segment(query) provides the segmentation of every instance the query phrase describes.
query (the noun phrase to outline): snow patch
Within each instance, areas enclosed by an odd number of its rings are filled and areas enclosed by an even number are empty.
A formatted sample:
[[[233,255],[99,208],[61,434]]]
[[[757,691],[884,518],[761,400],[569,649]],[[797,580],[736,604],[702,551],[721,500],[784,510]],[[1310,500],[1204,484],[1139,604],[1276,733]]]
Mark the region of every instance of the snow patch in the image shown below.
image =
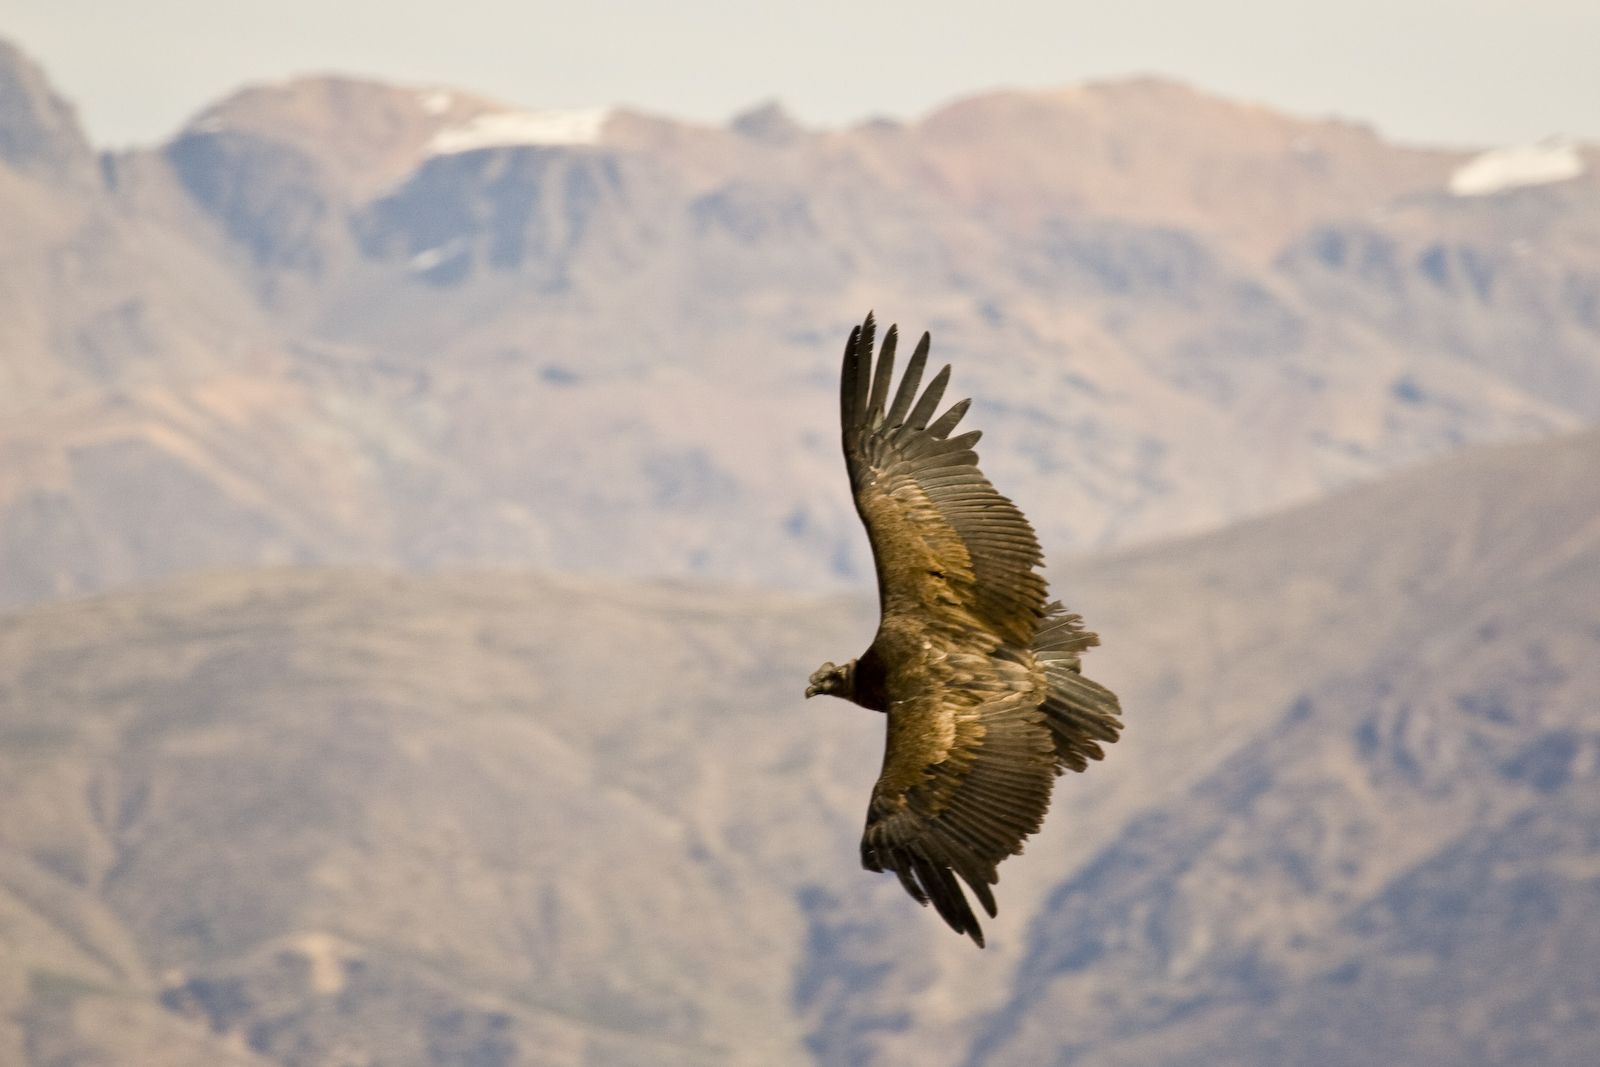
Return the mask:
[[[604,126],[611,115],[611,108],[491,112],[478,115],[464,123],[447,127],[438,131],[428,144],[428,150],[435,154],[450,154],[490,147],[513,145],[593,144],[599,141]]]
[[[463,243],[459,238],[445,244],[424,250],[415,254],[409,259],[408,266],[414,272],[423,273],[454,257],[462,251]]]
[[[454,100],[453,93],[443,90],[421,90],[418,97],[421,108],[428,115],[439,115],[448,111]]]
[[[1482,196],[1513,188],[1563,181],[1584,174],[1586,167],[1575,145],[1566,141],[1553,139],[1534,144],[1489,150],[1473,158],[1452,173],[1448,183],[1449,192],[1457,196]]]

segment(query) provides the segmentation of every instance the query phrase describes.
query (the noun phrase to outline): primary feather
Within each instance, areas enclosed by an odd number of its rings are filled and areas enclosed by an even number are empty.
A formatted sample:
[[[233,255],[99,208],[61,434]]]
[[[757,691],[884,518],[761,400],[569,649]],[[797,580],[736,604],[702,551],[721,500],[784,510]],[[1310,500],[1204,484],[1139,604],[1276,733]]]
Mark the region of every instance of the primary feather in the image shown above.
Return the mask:
[[[893,872],[915,900],[932,905],[951,927],[983,945],[982,930],[962,885],[992,918],[997,865],[1040,828],[1057,774],[1085,768],[1120,733],[1119,704],[1111,692],[1081,675],[1079,656],[1099,639],[1058,603],[1048,603],[1038,539],[1021,512],[988,481],[977,467],[977,431],[951,436],[971,402],[962,399],[935,417],[949,379],[948,365],[921,388],[931,338],[924,332],[891,399],[890,389],[899,332],[891,325],[874,365],[875,324],[870,313],[846,345],[841,376],[840,406],[844,453],[856,508],[869,534],[878,580],[881,622],[869,650],[840,668],[826,663],[813,674],[806,694],[829,693],[888,714],[884,765],[871,797],[860,853],[866,869]]]

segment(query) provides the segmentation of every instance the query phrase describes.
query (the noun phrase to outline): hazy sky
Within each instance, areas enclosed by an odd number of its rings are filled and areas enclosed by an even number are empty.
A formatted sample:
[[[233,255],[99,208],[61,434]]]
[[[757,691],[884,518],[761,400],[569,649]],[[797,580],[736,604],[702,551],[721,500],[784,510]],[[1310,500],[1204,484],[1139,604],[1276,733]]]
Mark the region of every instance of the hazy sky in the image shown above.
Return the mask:
[[[630,3],[608,0],[555,4],[499,0],[274,0],[270,3],[204,0],[3,0],[0,31],[41,61],[102,146],[162,139],[201,107],[244,83],[309,72],[338,71],[397,81],[448,84],[535,107],[625,103],[680,117],[716,121],[775,96],[807,123],[837,125],[878,113],[913,118],[952,98],[997,86],[1044,87],[1131,73],[1168,74],[1206,89],[1308,115],[1334,114],[1370,121],[1393,138],[1440,143],[1507,143],[1560,133],[1600,141],[1600,0],[1348,0],[1311,4],[1285,0],[1001,0],[955,5],[936,0]]]

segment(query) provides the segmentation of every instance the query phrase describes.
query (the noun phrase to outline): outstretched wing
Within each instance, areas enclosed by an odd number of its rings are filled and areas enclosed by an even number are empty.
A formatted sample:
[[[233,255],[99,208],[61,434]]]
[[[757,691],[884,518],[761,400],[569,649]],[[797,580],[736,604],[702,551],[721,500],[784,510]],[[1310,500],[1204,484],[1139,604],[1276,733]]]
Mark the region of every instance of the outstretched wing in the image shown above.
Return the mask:
[[[1035,568],[1043,561],[1037,538],[1021,512],[982,475],[973,448],[981,434],[976,431],[950,436],[970,403],[963,399],[934,419],[949,377],[946,365],[917,396],[931,339],[924,333],[891,400],[889,396],[898,332],[890,327],[873,370],[874,321],[870,313],[862,326],[853,330],[844,355],[841,384],[841,414],[844,452],[857,510],[868,532],[874,556],[883,616],[912,613],[955,627],[977,626],[1017,648],[1028,648],[1045,613],[1046,584]]]
[[[873,790],[861,850],[863,865],[870,870],[895,872],[904,888],[921,903],[931,903],[950,926],[983,946],[982,929],[956,877],[966,883],[991,918],[997,912],[990,886],[997,881],[996,864],[1021,850],[1024,838],[1040,829],[1057,771],[1055,745],[1040,705],[1043,683],[1040,669],[979,652],[939,648],[945,636],[935,634],[930,655],[917,658],[897,686],[903,693],[888,709],[888,733],[883,770]]]

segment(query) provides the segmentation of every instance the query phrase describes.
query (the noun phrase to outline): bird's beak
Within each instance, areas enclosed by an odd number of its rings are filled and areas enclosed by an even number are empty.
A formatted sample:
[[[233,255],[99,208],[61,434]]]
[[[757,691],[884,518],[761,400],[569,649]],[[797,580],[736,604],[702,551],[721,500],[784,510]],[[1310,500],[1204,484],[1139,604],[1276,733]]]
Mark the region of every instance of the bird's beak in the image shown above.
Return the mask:
[[[809,699],[817,694],[819,689],[814,685],[808,685],[805,691],[805,698]]]

